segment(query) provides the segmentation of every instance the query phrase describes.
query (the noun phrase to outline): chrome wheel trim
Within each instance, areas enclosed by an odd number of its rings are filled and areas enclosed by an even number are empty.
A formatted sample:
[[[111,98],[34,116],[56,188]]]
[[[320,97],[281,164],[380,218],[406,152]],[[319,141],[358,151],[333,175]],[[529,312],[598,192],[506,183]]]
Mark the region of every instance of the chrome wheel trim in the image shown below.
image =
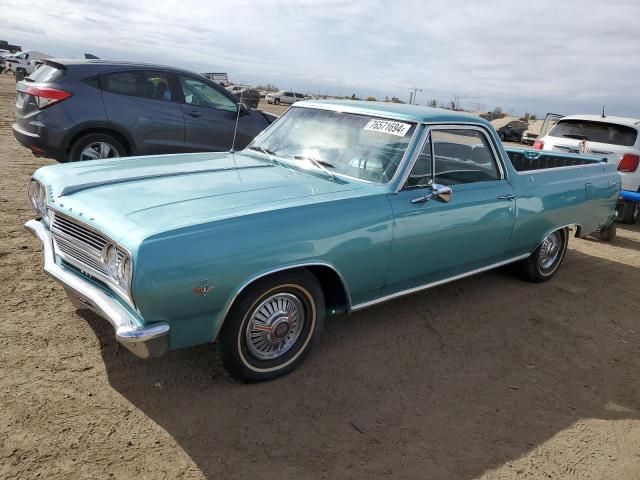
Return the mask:
[[[300,299],[291,293],[282,292],[271,295],[259,304],[250,314],[245,331],[245,342],[249,353],[257,359],[263,361],[268,361],[280,358],[288,352],[295,344],[299,338],[304,326],[306,319],[303,303]]]
[[[548,270],[553,267],[554,264],[560,256],[562,249],[562,238],[560,232],[556,231],[548,235],[544,240],[541,246],[538,263],[541,270],[544,271]]]
[[[80,161],[91,160],[109,158],[114,158],[119,157],[119,153],[116,148],[112,145],[106,142],[93,142],[85,147],[82,151],[80,155]]]

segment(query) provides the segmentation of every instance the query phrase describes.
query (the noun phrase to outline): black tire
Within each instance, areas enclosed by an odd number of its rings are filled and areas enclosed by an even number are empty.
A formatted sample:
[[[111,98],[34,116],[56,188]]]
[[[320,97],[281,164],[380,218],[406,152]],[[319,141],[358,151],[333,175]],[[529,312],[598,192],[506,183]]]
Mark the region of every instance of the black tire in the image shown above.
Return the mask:
[[[568,230],[565,228],[550,233],[529,257],[521,263],[523,275],[527,280],[536,283],[546,281],[552,278],[557,271],[565,256],[568,243]],[[544,257],[546,254],[546,241],[556,234],[559,235],[558,250],[557,254],[552,262],[548,265],[543,266]]]
[[[235,302],[226,319],[220,337],[220,343],[223,363],[233,378],[248,382],[256,382],[274,379],[295,370],[304,360],[320,337],[324,324],[325,304],[323,291],[315,276],[306,270],[277,273],[257,281],[248,287]],[[259,311],[270,306],[272,301],[279,301],[283,297],[295,298],[299,303],[300,315],[293,317],[290,309],[288,315],[274,310],[270,312],[270,317],[262,316]],[[294,335],[293,319],[297,319],[299,332],[291,341],[287,350],[281,354],[265,350],[276,344],[284,347],[288,335]],[[282,324],[287,325],[278,333],[277,320],[282,320]],[[260,355],[280,355],[270,359],[260,358]],[[262,352],[253,353],[258,348],[263,348]],[[255,315],[260,323],[252,321]],[[271,328],[267,334],[266,328]],[[256,327],[261,327],[260,332]]]
[[[617,233],[617,229],[615,221],[606,227],[604,227],[598,231],[598,236],[601,240],[609,242],[613,241],[616,237]]]
[[[81,137],[75,141],[73,145],[71,146],[67,160],[70,162],[81,161],[81,153],[89,146],[95,143],[106,143],[113,149],[116,154],[107,158],[111,158],[127,156],[127,150],[120,140],[110,134],[102,133],[91,133]]]
[[[501,141],[505,141],[506,136],[505,136],[504,132],[500,132],[499,135],[499,137]]]
[[[279,98],[275,98],[274,100],[274,104],[277,105],[281,104],[280,103],[280,99]]]
[[[635,224],[640,218],[640,202],[632,201],[625,201],[622,207],[620,215],[620,219],[623,223],[631,225]]]

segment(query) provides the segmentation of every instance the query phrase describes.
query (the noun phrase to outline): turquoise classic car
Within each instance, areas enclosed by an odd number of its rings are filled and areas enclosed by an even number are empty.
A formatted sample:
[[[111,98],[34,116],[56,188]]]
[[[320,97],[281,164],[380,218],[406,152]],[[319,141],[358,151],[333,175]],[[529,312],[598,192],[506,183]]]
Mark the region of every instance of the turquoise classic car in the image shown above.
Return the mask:
[[[570,232],[582,236],[599,231],[609,239],[621,182],[615,166],[597,158],[518,149],[505,150],[491,124],[477,117],[450,111],[387,103],[299,101],[243,151],[123,158],[43,167],[34,173],[28,192],[39,216],[25,225],[43,244],[45,272],[61,283],[76,306],[96,312],[114,325],[116,339],[139,357],[159,356],[170,350],[218,340],[226,367],[237,378],[252,381],[275,378],[298,367],[319,337],[326,316],[355,310],[518,261],[525,277],[534,282],[548,280],[556,273],[564,257]]]

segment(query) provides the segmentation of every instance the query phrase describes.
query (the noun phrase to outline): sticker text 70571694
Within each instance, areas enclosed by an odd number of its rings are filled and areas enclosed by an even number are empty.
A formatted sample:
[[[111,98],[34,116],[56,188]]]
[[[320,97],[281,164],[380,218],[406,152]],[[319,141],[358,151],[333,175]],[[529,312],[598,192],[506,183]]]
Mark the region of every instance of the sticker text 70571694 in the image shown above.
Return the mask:
[[[387,120],[383,120],[371,119],[365,126],[363,130],[376,132],[389,134],[402,137],[406,134],[411,127],[411,125],[406,123],[394,121]]]

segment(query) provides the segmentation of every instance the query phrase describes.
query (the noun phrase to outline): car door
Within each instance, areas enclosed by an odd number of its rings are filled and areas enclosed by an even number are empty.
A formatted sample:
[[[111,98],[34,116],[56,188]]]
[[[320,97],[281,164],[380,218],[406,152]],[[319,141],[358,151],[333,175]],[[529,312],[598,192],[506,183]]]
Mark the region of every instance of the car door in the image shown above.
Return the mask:
[[[232,95],[198,78],[182,75],[178,75],[182,99],[181,107],[184,115],[185,127],[185,144],[187,149],[191,151],[224,151],[230,149],[233,142],[236,119],[238,120],[238,126],[235,145],[235,149],[242,149],[250,142],[259,131],[254,118],[250,110],[241,110],[238,118],[238,100]]]
[[[506,178],[504,166],[500,162],[493,144],[484,129],[479,126],[436,126],[431,128],[416,160],[400,190],[389,195],[394,217],[394,235],[390,266],[383,295],[387,295],[439,281],[504,261],[509,256],[508,247],[515,220],[514,190]],[[429,196],[432,191],[431,185],[451,188],[451,196],[448,202]]]
[[[108,121],[122,129],[126,130],[135,143],[135,153],[142,155],[173,153],[184,151],[184,120],[179,103],[175,99],[176,95],[170,86],[170,76],[164,71],[143,71],[135,70],[108,73],[100,76],[100,82],[103,103]]]

